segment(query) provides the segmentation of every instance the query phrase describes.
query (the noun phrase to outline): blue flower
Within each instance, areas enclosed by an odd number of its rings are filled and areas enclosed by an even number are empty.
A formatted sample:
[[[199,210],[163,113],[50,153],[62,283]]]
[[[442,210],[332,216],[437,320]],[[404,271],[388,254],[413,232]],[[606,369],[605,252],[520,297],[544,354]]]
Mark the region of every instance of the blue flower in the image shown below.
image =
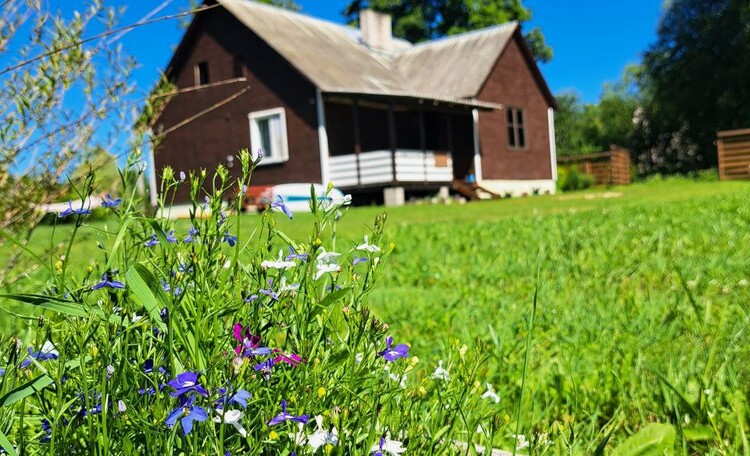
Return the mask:
[[[185,243],[190,243],[196,240],[196,238],[199,234],[199,230],[192,226],[188,229],[187,233],[187,237],[184,240]]]
[[[369,259],[365,257],[355,257],[351,264],[354,266],[360,263],[369,261]]]
[[[150,237],[150,239],[144,243],[144,246],[149,247],[153,247],[159,244],[159,242],[155,234],[151,234]]]
[[[118,206],[122,202],[121,198],[118,198],[113,200],[110,194],[107,194],[105,198],[100,205],[105,208],[114,208]]]
[[[287,405],[285,400],[282,400],[281,403],[282,412],[270,420],[267,424],[270,426],[274,426],[281,423],[285,421],[290,421],[305,424],[309,421],[309,417],[306,415],[301,415],[297,416],[287,413]]]
[[[90,210],[83,207],[84,202],[81,202],[81,207],[78,209],[74,209],[72,206],[72,202],[70,199],[68,203],[69,207],[60,213],[59,213],[58,217],[63,218],[73,214],[80,215],[84,215],[91,214]]]
[[[386,360],[390,362],[394,362],[397,358],[404,358],[408,356],[408,352],[409,348],[407,344],[399,344],[395,347],[392,346],[393,342],[393,337],[388,337],[386,341],[386,348],[383,350],[377,353],[377,355],[382,356]]]
[[[153,372],[154,364],[153,359],[147,359],[144,363],[144,373],[148,374],[152,372]]]
[[[222,241],[227,243],[230,247],[234,247],[237,241],[237,237],[233,235],[230,234],[227,230],[223,236],[223,237]]]
[[[40,439],[40,443],[49,443],[51,440],[52,428],[50,422],[46,419],[42,419],[41,422],[42,432],[45,432],[44,433]]]
[[[21,363],[20,368],[23,369],[27,368],[32,362],[32,359],[35,359],[39,362],[50,360],[58,359],[59,353],[55,347],[50,341],[46,341],[42,347],[39,351],[34,351],[32,347],[28,347],[28,351],[29,357]]]
[[[175,231],[173,230],[172,230],[168,233],[164,232],[167,241],[170,243],[177,243],[178,241],[174,235]]]
[[[193,391],[203,396],[207,397],[208,393],[205,388],[198,383],[199,374],[192,372],[185,372],[180,374],[174,379],[169,381],[168,385],[176,390],[170,394],[173,396],[182,396],[189,392]]]
[[[113,280],[112,277],[116,274],[116,270],[110,273],[106,272],[102,275],[102,280],[91,288],[93,290],[97,290],[106,287],[114,289],[124,289],[125,285],[121,282]]]
[[[251,294],[253,295],[249,295],[244,301],[247,303],[253,302],[253,301],[257,300],[259,296],[256,294]]]
[[[165,424],[171,428],[175,425],[178,419],[180,420],[184,435],[188,435],[192,430],[194,421],[202,422],[208,420],[208,415],[205,409],[199,406],[194,405],[195,397],[193,396],[187,398],[180,398],[180,405],[171,412],[165,420]]]
[[[228,404],[236,404],[240,406],[244,409],[247,407],[247,402],[252,396],[248,391],[241,389],[234,392],[229,391],[225,388],[220,388],[218,391],[221,396],[216,402],[216,408],[221,409]]]
[[[275,209],[279,209],[281,211],[291,219],[293,219],[293,213],[285,203],[282,197],[283,196],[277,195],[277,199],[272,203],[271,207]]]
[[[288,261],[295,259],[302,260],[300,261],[307,262],[309,255],[308,253],[297,253],[293,246],[289,246],[289,248],[290,254],[286,256],[285,260]]]
[[[254,370],[263,374],[266,380],[270,380],[271,372],[275,362],[273,358],[269,358],[269,359],[261,363],[254,366],[253,368]]]
[[[6,368],[0,368],[0,377],[4,376],[6,372]]]

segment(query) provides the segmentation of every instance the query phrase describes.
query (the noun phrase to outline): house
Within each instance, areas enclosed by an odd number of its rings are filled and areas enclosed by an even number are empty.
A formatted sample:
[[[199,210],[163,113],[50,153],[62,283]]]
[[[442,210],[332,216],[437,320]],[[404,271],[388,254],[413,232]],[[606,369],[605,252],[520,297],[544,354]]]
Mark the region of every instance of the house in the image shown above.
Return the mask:
[[[178,170],[216,167],[220,162],[232,167],[232,154],[245,147],[264,156],[253,176],[253,185],[273,185],[285,183],[330,182],[348,192],[383,192],[389,202],[401,202],[405,191],[442,188],[471,176],[484,188],[498,194],[554,193],[556,174],[553,109],[557,106],[515,22],[414,45],[391,35],[391,17],[367,9],[360,14],[360,30],[247,0],[217,0],[205,2],[212,7],[196,15],[165,71],[178,89],[154,124],[155,132],[164,134],[154,153],[157,172],[167,164]],[[186,193],[177,195],[178,200],[187,198]]]

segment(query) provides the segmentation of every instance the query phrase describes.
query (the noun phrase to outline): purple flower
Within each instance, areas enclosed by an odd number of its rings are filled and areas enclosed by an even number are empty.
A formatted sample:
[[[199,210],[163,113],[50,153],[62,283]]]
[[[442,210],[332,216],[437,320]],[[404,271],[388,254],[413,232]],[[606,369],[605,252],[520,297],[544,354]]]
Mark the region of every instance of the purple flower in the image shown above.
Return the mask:
[[[121,198],[118,198],[113,200],[110,194],[107,194],[105,198],[105,199],[102,200],[101,206],[105,208],[114,208],[118,206],[121,202]]]
[[[163,323],[167,324],[169,320],[169,312],[167,308],[165,307],[161,309],[160,313],[160,317]]]
[[[97,290],[106,287],[114,289],[124,289],[125,285],[121,282],[113,280],[112,278],[117,272],[110,272],[112,273],[105,272],[102,276],[102,280],[91,288],[93,290]]]
[[[192,226],[191,227],[187,232],[187,236],[184,240],[185,243],[190,243],[196,240],[196,238],[199,234],[199,230]]]
[[[221,396],[219,400],[216,401],[216,408],[221,409],[227,404],[236,404],[240,406],[244,409],[247,407],[247,402],[252,396],[248,391],[241,389],[234,392],[229,391],[225,388],[221,388],[218,390]]]
[[[90,210],[83,207],[84,202],[81,202],[81,208],[77,209],[73,209],[71,200],[68,201],[69,207],[60,213],[59,213],[58,217],[63,218],[73,214],[80,215],[84,215],[91,214]]]
[[[279,209],[280,210],[291,219],[293,219],[293,213],[285,203],[281,195],[277,195],[277,196],[276,200],[272,203],[271,207],[275,209]]]
[[[6,368],[0,368],[0,377],[4,376],[6,372]]]
[[[174,397],[184,395],[189,392],[193,391],[207,398],[208,394],[205,388],[198,383],[199,374],[192,372],[185,372],[178,375],[175,379],[168,382],[169,386],[176,390],[169,394]]]
[[[382,351],[378,352],[377,354],[382,357],[389,362],[393,362],[397,359],[407,357],[409,348],[407,344],[399,344],[392,348],[393,341],[393,337],[388,337],[386,341],[386,348]]]
[[[41,422],[41,426],[44,433],[40,439],[40,443],[49,443],[51,440],[52,428],[50,422],[46,419],[42,419]]]
[[[351,264],[354,266],[360,263],[369,261],[369,259],[365,257],[355,257]]]
[[[270,288],[266,289],[260,289],[259,292],[260,293],[270,297],[273,301],[278,301],[279,297],[277,293],[275,292]]]
[[[266,380],[270,380],[271,372],[275,362],[273,358],[270,358],[265,361],[261,363],[254,366],[253,368],[254,370],[263,374]]]
[[[300,261],[307,262],[309,255],[308,253],[300,253],[302,254],[297,253],[293,246],[289,246],[289,248],[290,254],[286,256],[285,260],[288,261],[295,259],[302,260]]]
[[[151,234],[150,237],[150,239],[144,243],[144,246],[149,247],[153,247],[159,244],[159,242],[155,234]]]
[[[258,299],[258,295],[257,294],[253,294],[249,296],[243,300],[247,303],[252,302]]]
[[[218,228],[219,227],[220,227],[226,222],[227,216],[226,212],[222,211],[219,214]]]
[[[194,405],[195,397],[193,396],[187,398],[182,398],[180,401],[180,405],[171,412],[165,421],[165,424],[171,428],[175,425],[178,419],[180,420],[184,435],[188,435],[192,430],[194,420],[196,421],[202,422],[208,420],[208,414],[201,406]]]
[[[267,424],[270,426],[274,426],[281,423],[285,421],[291,421],[299,423],[305,424],[309,421],[309,417],[306,415],[301,415],[297,416],[287,413],[286,409],[287,405],[285,400],[282,400],[281,403],[282,412],[270,420]]]
[[[237,237],[233,235],[230,234],[227,230],[223,236],[222,241],[227,243],[230,247],[234,247],[237,241]]]
[[[141,395],[151,395],[151,396],[155,395],[156,391],[157,390],[153,387],[148,387],[150,388],[143,389],[139,389],[138,392]]]
[[[274,353],[278,355],[274,359],[275,364],[281,363],[285,363],[296,367],[300,364],[306,362],[299,355],[292,353],[287,354],[278,349],[274,349]]]
[[[267,347],[260,347],[261,336],[253,335],[248,328],[244,328],[238,323],[233,326],[233,337],[240,342],[241,345],[235,348],[235,354],[242,355],[248,357],[269,355],[271,353],[271,349]]]
[[[167,241],[170,243],[176,243],[178,242],[175,236],[174,235],[175,231],[173,230],[172,230],[168,233],[164,232]]]

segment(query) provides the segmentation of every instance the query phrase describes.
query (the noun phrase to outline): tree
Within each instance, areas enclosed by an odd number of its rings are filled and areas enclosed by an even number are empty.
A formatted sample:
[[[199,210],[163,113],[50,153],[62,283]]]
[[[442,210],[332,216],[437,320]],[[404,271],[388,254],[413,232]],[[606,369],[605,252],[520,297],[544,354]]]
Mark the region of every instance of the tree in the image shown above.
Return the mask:
[[[271,5],[294,11],[299,11],[302,7],[294,1],[296,0],[257,0],[262,3],[271,4]]]
[[[486,27],[511,21],[525,22],[531,19],[531,11],[522,5],[522,0],[351,0],[343,12],[348,21],[353,24],[357,23],[360,10],[367,8],[392,15],[394,35],[412,42],[418,42]],[[534,28],[526,34],[526,39],[536,59],[542,62],[548,62],[552,57],[552,50],[546,43],[540,29]]]
[[[750,3],[746,0],[674,0],[668,6],[660,22],[657,41],[644,56],[644,77],[640,84],[647,102],[640,114],[639,131],[643,138],[642,153],[644,162],[653,170],[667,172],[682,172],[716,165],[715,136],[718,130],[750,127],[750,22]]]

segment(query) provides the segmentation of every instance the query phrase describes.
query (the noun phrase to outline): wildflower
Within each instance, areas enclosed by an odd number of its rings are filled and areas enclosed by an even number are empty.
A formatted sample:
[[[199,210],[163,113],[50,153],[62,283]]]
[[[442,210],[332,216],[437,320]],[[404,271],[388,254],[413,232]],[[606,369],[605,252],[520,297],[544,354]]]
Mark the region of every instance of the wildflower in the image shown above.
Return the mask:
[[[443,361],[439,359],[439,364],[432,375],[432,379],[437,379],[445,381],[449,381],[449,371],[441,366],[443,366]]]
[[[341,269],[336,260],[341,254],[334,252],[326,252],[325,249],[321,249],[322,251],[318,256],[316,260],[316,265],[317,271],[315,275],[314,279],[317,280],[322,276],[327,273],[339,272]]]
[[[313,434],[308,437],[308,443],[311,447],[314,454],[317,450],[317,449],[324,445],[329,444],[333,446],[337,445],[338,441],[338,431],[334,426],[329,430],[323,429],[323,417],[318,414],[315,418],[317,425],[317,429]]]
[[[381,356],[386,360],[393,363],[396,359],[404,357],[408,357],[409,346],[405,344],[399,344],[395,347],[392,347],[393,339],[391,336],[386,339],[386,348],[383,350],[377,353],[380,357]]]
[[[68,203],[69,207],[63,211],[59,213],[58,217],[63,218],[73,214],[80,215],[85,215],[92,214],[90,210],[83,207],[84,203],[82,200],[80,209],[73,209],[71,199]]]
[[[207,397],[208,393],[205,388],[198,383],[199,374],[192,372],[185,372],[180,374],[174,379],[169,381],[168,385],[176,390],[170,394],[174,397],[184,395],[190,391],[194,391],[199,394]]]
[[[297,416],[287,413],[287,405],[285,400],[282,400],[281,403],[282,412],[270,420],[267,424],[270,426],[274,426],[281,423],[285,421],[291,421],[299,423],[305,424],[309,421],[309,417],[306,415],[301,415]]]
[[[270,380],[270,377],[273,365],[275,364],[274,358],[270,358],[265,361],[259,364],[258,364],[253,367],[254,370],[263,374],[266,380]]]
[[[219,216],[219,220],[217,224],[218,227],[220,227],[226,222],[227,216],[226,212],[224,211],[220,211]]]
[[[309,255],[308,253],[297,253],[294,247],[290,246],[289,247],[290,254],[285,257],[286,261],[297,259],[302,261],[303,262],[307,262]]]
[[[217,416],[213,417],[213,421],[217,423],[221,423],[230,424],[236,428],[236,429],[242,437],[247,437],[247,432],[242,425],[240,421],[243,416],[243,412],[238,410],[234,410],[222,411],[217,410]]]
[[[127,409],[127,407],[124,401],[122,400],[118,400],[117,404],[117,408],[120,413],[124,413]]]
[[[271,260],[266,260],[261,263],[261,266],[264,270],[269,269],[287,269],[296,266],[296,262],[283,259],[283,251],[279,250],[278,260],[275,261]]]
[[[237,237],[233,235],[230,234],[228,230],[224,233],[222,240],[222,241],[227,243],[230,247],[234,247],[237,241]]]
[[[51,440],[52,428],[50,422],[46,419],[42,419],[41,422],[42,432],[44,433],[40,439],[40,443],[49,443]]]
[[[154,364],[153,359],[147,359],[144,363],[144,373],[148,374],[153,372],[153,370]]]
[[[114,289],[124,289],[125,285],[121,282],[113,280],[112,281],[112,277],[117,273],[114,271],[110,273],[106,271],[102,276],[102,280],[91,288],[93,290],[97,290],[106,287]]]
[[[326,389],[322,386],[318,388],[317,393],[318,397],[322,399],[326,394]]]
[[[183,183],[186,178],[186,175],[184,171],[180,171],[179,176],[179,181]]]
[[[280,280],[279,291],[280,293],[294,291],[298,290],[300,288],[300,284],[298,283],[286,285],[286,277],[282,277],[281,282]]]
[[[276,200],[272,203],[271,208],[276,209],[282,212],[290,218],[288,219],[293,219],[293,213],[285,203],[281,195],[277,195]]]
[[[279,297],[279,295],[270,288],[266,289],[260,289],[259,292],[260,293],[270,297],[273,301],[278,301]]]
[[[159,242],[155,234],[151,234],[150,237],[150,239],[144,243],[144,246],[149,247],[153,247],[159,244]]]
[[[525,435],[520,435],[512,434],[512,438],[516,439],[516,448],[517,450],[521,450],[529,447],[530,445],[529,441],[527,441]]]
[[[194,405],[195,395],[188,398],[180,399],[180,405],[171,412],[165,421],[166,425],[171,428],[175,425],[178,419],[180,419],[182,426],[184,435],[188,435],[192,430],[194,420],[195,421],[203,422],[208,418],[208,414],[202,407]]]
[[[243,408],[247,408],[247,402],[252,396],[249,392],[243,389],[238,390],[230,395],[226,388],[220,388],[219,392],[222,397],[216,402],[216,408],[219,409],[223,408],[225,404],[237,404]]]
[[[176,243],[178,242],[174,234],[175,232],[176,231],[172,230],[168,233],[164,232],[167,242],[172,243]]]
[[[342,196],[336,195],[325,200],[321,204],[321,206],[325,212],[331,212],[343,206],[351,205],[352,198],[350,194]]]
[[[360,263],[364,262],[368,262],[370,260],[366,257],[355,257],[353,261],[351,263],[352,266],[355,266]]]
[[[281,353],[274,358],[274,364],[285,363],[296,367],[300,364],[306,362],[299,355],[291,353],[289,354],[284,353],[280,350],[276,349],[275,348],[274,353]]]
[[[115,368],[111,364],[106,367],[107,374],[106,377],[108,381],[115,373]]]
[[[6,372],[6,368],[0,368],[0,377],[4,376]]]
[[[196,238],[199,234],[199,230],[197,229],[193,226],[192,226],[188,229],[187,234],[183,242],[186,243],[191,243],[196,240]]]
[[[366,251],[372,253],[380,252],[380,247],[376,245],[370,244],[369,245],[368,237],[366,234],[364,237],[364,243],[356,247],[355,250],[364,251]]]
[[[90,405],[93,401],[93,407],[87,410],[85,397],[82,393],[78,396],[81,401],[81,405],[82,407],[78,414],[80,417],[84,417],[88,415],[96,415],[102,413],[101,393],[94,393],[90,395],[92,396],[89,401]]]
[[[32,347],[28,347],[28,351],[29,357],[21,363],[20,368],[23,369],[27,368],[31,363],[33,358],[40,362],[57,359],[59,357],[59,353],[55,347],[50,341],[46,341],[42,347],[39,351],[34,352]]]
[[[107,194],[105,198],[101,201],[101,206],[105,208],[114,208],[118,206],[121,202],[121,198],[118,198],[113,200],[110,194]]]
[[[402,443],[398,441],[389,439],[381,436],[379,443],[375,445],[371,448],[372,456],[383,456],[384,452],[389,454],[393,456],[397,456],[405,452],[407,448],[403,448]]]
[[[240,342],[240,345],[235,348],[235,353],[239,355],[250,356],[261,356],[271,354],[271,349],[266,347],[260,347],[261,337],[251,333],[249,327],[244,328],[238,323],[236,323],[233,328],[233,337]]]
[[[252,294],[243,300],[247,303],[249,303],[254,301],[258,299],[258,295],[256,294]]]
[[[160,313],[160,317],[163,323],[168,323],[169,317],[169,312],[167,308],[165,307],[161,309]]]
[[[499,397],[494,390],[492,384],[488,383],[486,384],[487,388],[487,391],[480,397],[483,399],[489,399],[495,402],[496,404],[500,402],[500,398]]]

